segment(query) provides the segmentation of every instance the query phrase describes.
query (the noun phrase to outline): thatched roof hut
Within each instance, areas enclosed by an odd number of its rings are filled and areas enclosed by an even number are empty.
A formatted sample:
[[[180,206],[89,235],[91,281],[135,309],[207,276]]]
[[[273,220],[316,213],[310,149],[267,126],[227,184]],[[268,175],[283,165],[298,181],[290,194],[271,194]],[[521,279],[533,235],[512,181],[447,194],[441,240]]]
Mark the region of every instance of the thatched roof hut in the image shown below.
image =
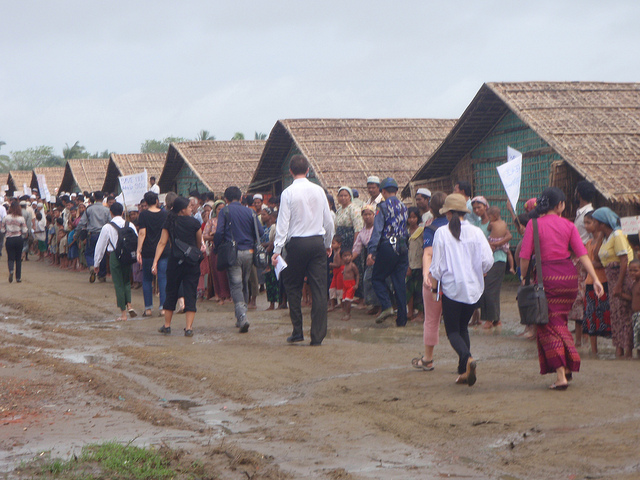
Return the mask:
[[[288,167],[291,156],[302,152],[309,161],[311,167],[310,178],[334,194],[339,187],[344,185],[365,190],[367,176],[376,175],[382,179],[389,176],[395,178],[400,185],[404,185],[440,144],[455,124],[455,120],[433,119],[291,119],[277,121],[271,132],[250,186],[250,190],[278,194],[292,182]]]
[[[63,192],[77,193],[86,191],[93,192],[101,189],[105,179],[109,159],[70,159],[65,166],[65,171],[59,188],[59,192]]]
[[[571,196],[579,179],[586,179],[595,185],[600,195],[599,203],[612,205],[622,214],[637,213],[640,203],[640,83],[558,82],[524,82],[520,83],[490,83],[483,85],[445,140],[414,176],[402,193],[407,195],[421,185],[450,192],[457,180],[471,181],[475,195],[483,195],[504,208],[506,197],[495,168],[506,161],[507,145],[523,152],[523,176],[520,199],[525,201],[550,185],[558,186]],[[523,211],[519,201],[519,212]],[[571,201],[566,206],[571,209]]]
[[[140,173],[142,173],[146,168],[149,179],[153,175],[158,180],[163,168],[167,154],[161,153],[147,153],[143,154],[111,154],[109,159],[106,176],[101,191],[113,193],[119,193],[120,189],[118,177]]]
[[[64,175],[65,167],[39,167],[33,169],[31,179],[30,185],[32,189],[39,189],[37,178],[37,175],[44,175],[47,186],[51,195],[55,195],[55,189],[59,187],[62,181]],[[40,191],[40,195],[42,198],[42,194]]]
[[[25,184],[30,190],[32,171],[10,170],[7,179],[7,184],[9,188],[6,195],[13,196],[16,191],[18,192],[18,196],[23,196],[24,186]]]
[[[162,192],[174,191],[181,195],[187,196],[190,191],[196,190],[200,192],[210,191],[221,195],[228,186],[237,186],[245,193],[259,160],[265,145],[265,141],[253,141],[199,141],[170,144],[165,164],[158,183]]]

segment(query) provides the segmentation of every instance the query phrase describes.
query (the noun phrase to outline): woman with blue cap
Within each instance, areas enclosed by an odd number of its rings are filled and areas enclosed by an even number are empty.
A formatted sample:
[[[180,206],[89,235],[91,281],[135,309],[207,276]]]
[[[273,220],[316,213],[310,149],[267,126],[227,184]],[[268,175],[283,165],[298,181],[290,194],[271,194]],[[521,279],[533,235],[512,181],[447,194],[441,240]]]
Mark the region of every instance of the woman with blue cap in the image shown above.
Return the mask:
[[[627,272],[628,263],[633,259],[633,251],[625,234],[621,229],[619,216],[606,206],[593,211],[592,218],[597,221],[598,229],[603,233],[605,238],[598,253],[601,262],[604,268],[610,290],[609,297],[612,341],[616,351],[616,356],[631,358],[633,346],[633,331],[631,321],[631,303],[622,297],[622,293],[630,291],[633,282]]]

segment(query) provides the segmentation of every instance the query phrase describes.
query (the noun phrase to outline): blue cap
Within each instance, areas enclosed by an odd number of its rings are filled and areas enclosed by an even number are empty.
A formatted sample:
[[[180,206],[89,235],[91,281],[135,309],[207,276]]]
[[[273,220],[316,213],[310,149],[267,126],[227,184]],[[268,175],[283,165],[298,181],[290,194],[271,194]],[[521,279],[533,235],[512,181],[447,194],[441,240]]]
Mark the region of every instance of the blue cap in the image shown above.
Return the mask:
[[[398,185],[396,181],[392,178],[388,177],[383,180],[382,181],[380,185],[380,189],[386,189],[390,187],[394,187],[394,188],[398,189]]]

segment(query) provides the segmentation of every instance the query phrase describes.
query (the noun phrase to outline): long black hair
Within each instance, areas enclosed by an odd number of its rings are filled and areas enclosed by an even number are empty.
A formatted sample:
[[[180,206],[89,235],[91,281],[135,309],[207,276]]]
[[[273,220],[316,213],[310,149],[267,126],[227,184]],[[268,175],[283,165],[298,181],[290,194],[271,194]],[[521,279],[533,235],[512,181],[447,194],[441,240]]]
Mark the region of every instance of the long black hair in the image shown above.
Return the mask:
[[[184,209],[188,207],[190,203],[188,199],[184,197],[178,196],[173,200],[172,204],[167,220],[167,224],[169,232],[173,234],[174,227],[178,214]]]

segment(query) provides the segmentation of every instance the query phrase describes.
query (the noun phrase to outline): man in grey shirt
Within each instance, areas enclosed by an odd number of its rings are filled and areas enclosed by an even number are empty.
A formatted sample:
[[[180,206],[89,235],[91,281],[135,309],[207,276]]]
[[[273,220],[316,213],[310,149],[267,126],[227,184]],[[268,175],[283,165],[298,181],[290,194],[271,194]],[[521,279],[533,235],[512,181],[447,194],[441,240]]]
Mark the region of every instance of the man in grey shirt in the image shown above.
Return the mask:
[[[103,192],[96,191],[93,195],[93,204],[89,206],[81,218],[78,227],[81,230],[87,230],[87,245],[85,253],[88,267],[90,268],[90,283],[95,282],[96,276],[94,265],[94,256],[96,246],[102,227],[111,221],[111,215],[109,209],[103,205]],[[98,278],[99,282],[106,282],[107,268],[107,255],[105,255],[99,265]]]

